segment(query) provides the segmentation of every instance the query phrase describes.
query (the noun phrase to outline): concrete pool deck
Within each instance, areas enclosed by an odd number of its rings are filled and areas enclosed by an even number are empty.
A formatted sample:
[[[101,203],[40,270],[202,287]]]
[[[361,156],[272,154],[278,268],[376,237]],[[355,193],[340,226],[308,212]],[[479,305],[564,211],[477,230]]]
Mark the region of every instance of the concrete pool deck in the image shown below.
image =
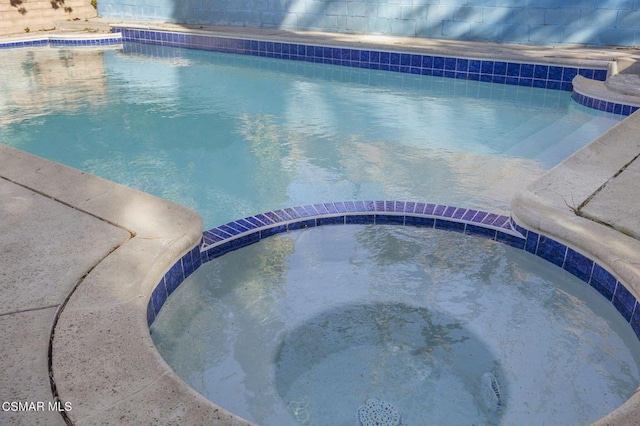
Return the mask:
[[[200,242],[203,222],[195,212],[149,195],[0,144],[0,233],[1,296],[0,327],[5,341],[0,349],[0,402],[31,403],[26,411],[0,410],[0,424],[32,425],[37,424],[245,424],[196,394],[175,375],[154,348],[147,326],[146,311],[149,294],[173,262]],[[513,199],[512,216],[521,225],[551,237],[593,258],[627,285],[636,298],[640,296],[640,116],[636,113],[547,173]],[[490,45],[481,50],[478,43],[425,41],[384,37],[294,33],[275,30],[254,30],[259,36],[330,43],[384,44],[403,50],[445,52],[450,55],[498,57],[569,63],[610,62],[619,57],[637,56],[637,52],[624,49],[539,48],[519,46]],[[603,419],[599,424],[640,425],[640,393],[636,392],[630,401]],[[64,418],[55,408],[52,384],[63,408],[67,404]],[[234,36],[250,32],[248,28],[216,29],[210,31],[232,31]],[[166,25],[167,30],[182,27]]]

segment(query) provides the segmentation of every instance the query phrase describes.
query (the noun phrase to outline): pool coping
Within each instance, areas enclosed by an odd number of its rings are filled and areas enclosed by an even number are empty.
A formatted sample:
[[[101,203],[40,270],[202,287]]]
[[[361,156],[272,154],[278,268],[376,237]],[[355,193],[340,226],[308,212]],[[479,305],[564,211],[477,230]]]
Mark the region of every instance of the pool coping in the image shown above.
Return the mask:
[[[70,421],[91,424],[149,424],[189,422],[196,424],[247,424],[203,398],[177,378],[155,349],[148,331],[147,309],[153,290],[177,260],[199,247],[202,236],[202,222],[198,215],[188,209],[140,192],[0,144],[0,177],[15,185],[99,220],[108,226],[127,231],[132,236],[105,256],[95,259],[95,265],[86,271],[72,291],[56,308],[59,314],[51,348],[53,377],[59,401],[72,403],[74,408],[65,414]],[[516,223],[532,231],[546,235],[580,252],[591,254],[613,275],[630,286],[629,290],[637,299],[640,292],[640,273],[634,259],[640,259],[640,243],[609,225],[590,220],[589,204],[596,201],[594,194],[604,195],[616,180],[625,175],[630,159],[640,152],[633,140],[640,124],[640,115],[634,114],[597,140],[559,165],[517,196],[513,203],[512,216]],[[634,424],[640,414],[640,395],[637,391],[627,403],[601,420],[600,424]],[[639,211],[633,200],[618,200],[618,209],[604,212],[613,221],[630,210]],[[32,424],[34,412],[9,419],[18,424]],[[8,265],[6,269],[29,268],[34,265]],[[23,223],[24,233],[36,228],[32,224]],[[572,196],[577,205],[567,205]],[[578,195],[575,188],[584,188]],[[603,241],[612,246],[603,247]]]

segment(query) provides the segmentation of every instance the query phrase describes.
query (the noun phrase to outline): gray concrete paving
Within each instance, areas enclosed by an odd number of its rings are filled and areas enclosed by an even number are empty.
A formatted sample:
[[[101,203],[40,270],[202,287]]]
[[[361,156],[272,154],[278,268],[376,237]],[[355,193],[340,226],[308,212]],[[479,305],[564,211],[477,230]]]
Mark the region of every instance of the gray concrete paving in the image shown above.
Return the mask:
[[[72,404],[65,417],[50,409],[27,412],[0,411],[0,423],[21,425],[78,423],[83,424],[245,424],[200,396],[178,378],[155,351],[146,323],[146,305],[152,289],[173,262],[199,242],[203,223],[196,213],[168,202],[0,144],[0,330],[3,334],[3,344],[0,348],[0,401],[53,402],[49,364],[59,401]],[[628,283],[636,298],[640,297],[639,185],[640,119],[639,113],[624,121],[520,192],[513,202],[513,217],[522,225],[548,235],[596,259],[619,278]],[[638,56],[635,50],[565,48],[560,49],[367,36],[283,32],[276,30],[251,30],[252,34],[286,40],[309,40],[337,45],[383,45],[392,49],[438,52],[455,55],[572,63],[594,63]],[[636,393],[626,404],[602,420],[601,424],[640,424],[640,394]],[[247,34],[247,28],[186,28],[193,31],[209,30],[219,33]]]

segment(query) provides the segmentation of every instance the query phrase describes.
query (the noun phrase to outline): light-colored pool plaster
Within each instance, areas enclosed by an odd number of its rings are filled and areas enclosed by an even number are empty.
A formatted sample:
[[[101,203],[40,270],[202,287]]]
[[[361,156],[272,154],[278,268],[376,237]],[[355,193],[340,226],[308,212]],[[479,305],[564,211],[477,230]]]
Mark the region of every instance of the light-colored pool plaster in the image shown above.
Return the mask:
[[[0,323],[4,343],[0,348],[0,393],[3,401],[46,402],[53,400],[49,376],[49,340],[54,327],[51,369],[59,400],[72,404],[66,420],[76,424],[245,424],[191,390],[174,374],[155,350],[147,327],[146,308],[151,291],[172,264],[201,240],[202,221],[194,211],[0,144],[0,232],[0,283],[2,302]],[[513,203],[513,216],[519,224],[547,235],[592,257],[626,283],[637,299],[640,295],[640,251],[638,214],[640,208],[636,158],[640,153],[640,116],[635,114],[546,174],[516,197]],[[459,43],[460,54],[453,42],[437,47],[403,46],[401,40],[386,38],[383,42],[399,48],[477,57],[481,54],[508,59],[526,56],[528,50],[548,62],[559,61],[551,53],[573,62],[608,61],[626,52],[606,51],[538,49],[523,47],[509,53],[509,46],[497,46],[480,53],[475,44]],[[66,424],[61,414],[45,410],[32,412],[0,412],[0,424]],[[602,420],[599,424],[640,425],[640,393],[636,393],[626,404]],[[374,43],[365,37],[360,41],[322,34],[317,43]]]

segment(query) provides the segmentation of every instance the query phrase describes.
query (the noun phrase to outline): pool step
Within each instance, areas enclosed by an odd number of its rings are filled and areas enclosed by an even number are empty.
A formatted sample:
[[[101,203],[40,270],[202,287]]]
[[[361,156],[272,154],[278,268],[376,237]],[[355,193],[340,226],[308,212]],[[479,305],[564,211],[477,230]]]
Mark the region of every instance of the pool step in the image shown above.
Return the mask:
[[[594,135],[599,135],[611,127],[611,118],[606,116],[591,116],[586,114],[576,123],[574,128],[567,128],[565,123],[555,122],[523,140],[508,150],[504,154],[512,156],[538,160],[549,168],[554,166],[594,139]]]

